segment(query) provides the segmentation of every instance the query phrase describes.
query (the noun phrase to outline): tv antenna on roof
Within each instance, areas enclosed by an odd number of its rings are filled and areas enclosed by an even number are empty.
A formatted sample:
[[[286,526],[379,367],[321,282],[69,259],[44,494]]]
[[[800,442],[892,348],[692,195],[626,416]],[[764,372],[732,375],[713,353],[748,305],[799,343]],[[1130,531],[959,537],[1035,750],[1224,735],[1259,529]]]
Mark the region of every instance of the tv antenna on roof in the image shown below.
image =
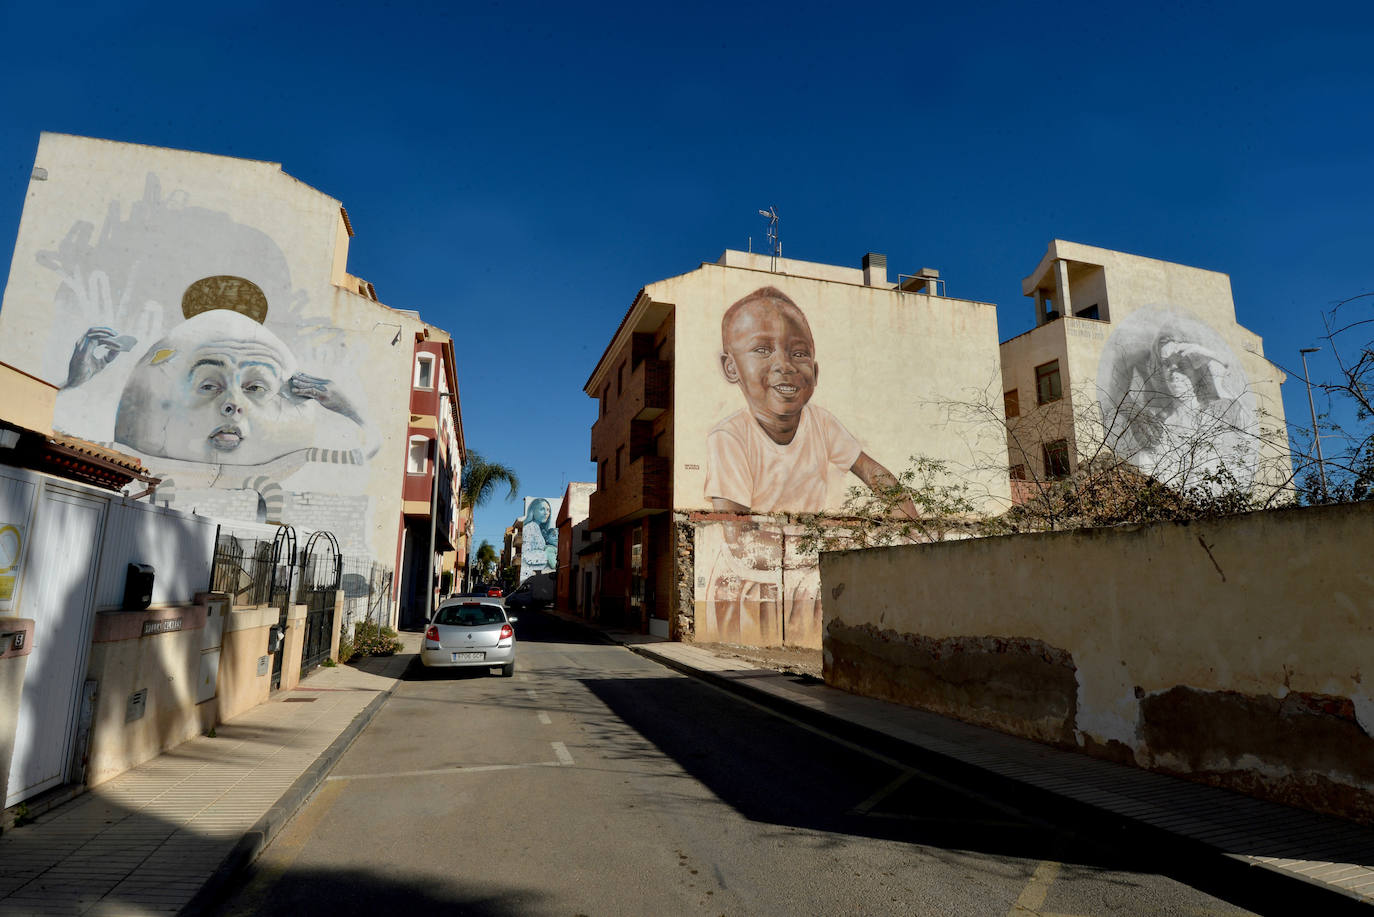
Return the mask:
[[[771,262],[770,271],[776,272],[777,261],[781,254],[781,246],[779,236],[779,217],[775,208],[770,206],[767,210],[759,210],[757,214],[769,219],[769,226],[767,235],[770,245]]]

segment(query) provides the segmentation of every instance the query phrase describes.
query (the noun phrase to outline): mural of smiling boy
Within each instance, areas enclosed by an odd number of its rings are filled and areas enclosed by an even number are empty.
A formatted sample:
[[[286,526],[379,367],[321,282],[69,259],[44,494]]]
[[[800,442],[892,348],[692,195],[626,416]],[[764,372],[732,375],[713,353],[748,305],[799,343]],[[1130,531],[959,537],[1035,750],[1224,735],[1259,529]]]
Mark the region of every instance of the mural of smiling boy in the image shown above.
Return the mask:
[[[772,286],[753,291],[729,307],[722,318],[720,367],[727,381],[739,387],[746,406],[720,421],[707,436],[706,495],[715,511],[739,514],[825,511],[831,474],[851,473],[874,489],[896,483],[890,471],[867,454],[856,438],[827,409],[810,403],[820,379],[814,338],[804,313],[788,296]],[[819,577],[815,557],[800,557],[786,545],[781,527],[748,520],[725,521],[707,585],[708,620],[698,622],[702,638],[765,643],[817,641],[821,624]],[[909,498],[899,508],[914,519],[917,511]]]
[[[818,512],[825,510],[830,466],[852,473],[870,487],[888,485],[896,481],[887,469],[869,456],[858,442],[829,411],[810,403],[820,377],[815,344],[805,313],[788,297],[774,287],[764,287],[735,302],[722,317],[720,366],[728,382],[739,386],[747,406],[719,422],[708,436],[706,494],[717,511],[741,513]],[[914,518],[917,512],[909,500],[902,508]]]

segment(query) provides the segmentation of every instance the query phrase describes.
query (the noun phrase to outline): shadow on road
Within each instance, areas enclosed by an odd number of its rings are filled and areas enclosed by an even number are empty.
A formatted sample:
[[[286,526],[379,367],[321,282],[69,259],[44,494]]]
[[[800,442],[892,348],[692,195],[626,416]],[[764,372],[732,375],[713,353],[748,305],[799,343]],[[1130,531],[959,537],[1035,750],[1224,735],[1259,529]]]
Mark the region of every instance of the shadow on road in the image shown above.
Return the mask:
[[[473,917],[511,917],[547,909],[546,895],[501,884],[484,878],[413,875],[409,878],[390,876],[352,869],[293,868],[288,874],[258,886],[251,876],[245,894],[203,913],[217,917],[262,917],[317,915],[332,917],[373,917],[380,914],[402,914],[409,917],[435,917],[461,914]]]
[[[1133,865],[1117,851],[1029,816],[1000,801],[979,796],[891,759],[882,759],[735,700],[707,686],[681,678],[585,680],[586,687],[618,717],[734,809],[751,820],[829,833],[848,834],[1005,856],[1070,861],[1101,868],[1126,869]]]
[[[910,761],[872,756],[856,746],[792,722],[691,679],[672,678],[584,679],[584,684],[627,727],[638,733],[724,802],[751,820],[788,827],[920,845],[934,858],[961,862],[966,852],[1062,863],[1059,883],[1087,882],[1138,887],[1135,875],[1159,874],[1260,914],[1310,913],[1313,900],[1322,900],[1323,913],[1364,913],[1355,902],[1333,897],[1304,895],[1294,883],[1249,868],[1217,869],[1218,857],[1196,858],[1184,850],[1162,848],[1122,834],[1106,834],[1050,812],[1025,810],[1016,799],[996,797],[924,771]]]

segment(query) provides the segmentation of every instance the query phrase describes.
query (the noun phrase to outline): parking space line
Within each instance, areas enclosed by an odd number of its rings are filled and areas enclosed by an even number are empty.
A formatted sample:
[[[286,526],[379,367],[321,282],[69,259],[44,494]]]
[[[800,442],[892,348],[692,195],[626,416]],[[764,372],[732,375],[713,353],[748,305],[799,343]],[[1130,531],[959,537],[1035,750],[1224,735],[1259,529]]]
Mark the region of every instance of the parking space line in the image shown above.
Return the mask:
[[[526,692],[529,698],[532,700],[536,699],[537,695],[535,690],[527,688]]]
[[[1044,905],[1050,885],[1058,875],[1061,864],[1051,861],[1044,861],[1039,864],[1025,887],[1009,912],[1009,917],[1027,912],[1038,913],[1040,908]]]
[[[908,770],[877,790],[851,811],[861,815],[868,814],[873,807],[897,790],[916,775],[915,771]]]
[[[332,775],[326,778],[325,782],[436,776],[498,771],[528,768],[572,766],[573,760],[561,743],[553,743],[560,760],[525,763],[464,766],[446,768],[380,773],[345,775]]]
[[[560,766],[574,766],[574,761],[572,756],[566,747],[563,742],[552,742],[552,746]]]
[[[538,720],[541,725],[551,725],[551,718],[547,712],[542,710],[538,712]]]

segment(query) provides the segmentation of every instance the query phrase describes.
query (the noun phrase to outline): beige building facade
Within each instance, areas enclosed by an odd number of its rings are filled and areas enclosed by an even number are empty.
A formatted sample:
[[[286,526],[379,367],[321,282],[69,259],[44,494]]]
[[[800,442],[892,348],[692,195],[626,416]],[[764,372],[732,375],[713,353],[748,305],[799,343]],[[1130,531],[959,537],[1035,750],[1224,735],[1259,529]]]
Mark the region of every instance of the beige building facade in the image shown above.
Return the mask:
[[[1008,441],[1008,463],[1019,498],[1037,482],[1066,477],[1097,456],[1116,455],[1162,482],[1180,488],[1216,486],[1222,470],[1241,487],[1255,486],[1262,492],[1287,485],[1292,475],[1280,387],[1286,375],[1265,357],[1261,338],[1238,323],[1227,274],[1055,239],[1034,270],[1022,283],[1023,294],[1035,301],[1036,328],[1000,344]]]
[[[856,269],[727,250],[718,261],[645,287],[637,296],[584,388],[600,405],[590,444],[599,479],[590,505],[590,527],[604,534],[599,612],[647,630],[697,640],[820,646],[820,598],[814,557],[797,551],[799,523],[807,515],[839,513],[851,488],[871,486],[902,472],[916,455],[943,461],[973,483],[990,508],[1010,501],[1006,469],[979,462],[979,456],[1000,451],[1004,436],[1000,422],[951,420],[942,398],[996,399],[1000,382],[995,307],[937,294],[937,273],[889,279],[885,257],[870,253]]]

